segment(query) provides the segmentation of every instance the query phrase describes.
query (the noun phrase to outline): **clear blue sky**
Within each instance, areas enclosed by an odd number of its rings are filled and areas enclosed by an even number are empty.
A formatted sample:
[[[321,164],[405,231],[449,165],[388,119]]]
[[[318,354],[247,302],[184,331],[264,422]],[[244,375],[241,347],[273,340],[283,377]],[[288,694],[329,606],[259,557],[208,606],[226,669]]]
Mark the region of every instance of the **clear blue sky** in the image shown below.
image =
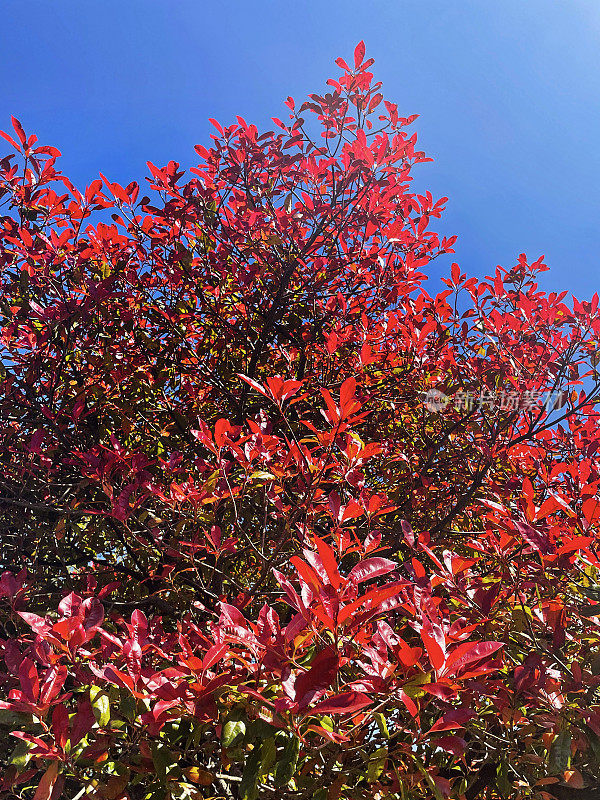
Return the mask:
[[[194,144],[208,142],[210,116],[229,123],[237,113],[265,128],[271,116],[282,116],[284,98],[322,90],[325,80],[337,70],[332,61],[340,55],[350,59],[355,43],[364,39],[387,98],[398,102],[402,114],[421,114],[416,124],[421,144],[436,161],[419,169],[419,185],[451,199],[440,230],[459,235],[456,258],[470,274],[484,275],[498,264],[511,267],[520,251],[534,259],[544,252],[551,270],[544,284],[550,289],[566,288],[585,298],[600,288],[600,4],[595,0],[261,0],[253,2],[206,0],[2,0],[0,43],[0,128],[7,129],[13,113],[44,142],[62,149],[64,171],[81,186],[102,173],[123,184],[146,175],[145,160],[163,163],[173,158],[188,167],[195,163]]]

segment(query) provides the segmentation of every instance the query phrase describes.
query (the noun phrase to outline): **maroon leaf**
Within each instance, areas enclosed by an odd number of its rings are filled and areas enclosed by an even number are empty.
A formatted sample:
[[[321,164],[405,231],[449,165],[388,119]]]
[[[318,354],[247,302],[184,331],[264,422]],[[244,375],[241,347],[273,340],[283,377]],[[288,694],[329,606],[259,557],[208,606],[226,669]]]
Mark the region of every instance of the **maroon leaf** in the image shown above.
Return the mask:
[[[52,730],[56,743],[60,748],[64,748],[68,738],[69,720],[69,715],[67,709],[64,705],[60,704],[54,707],[52,714]]]
[[[40,688],[39,683],[39,678],[37,669],[33,661],[26,657],[21,663],[19,670],[19,676],[22,690],[28,699],[34,702],[38,700]]]
[[[96,597],[91,598],[87,598],[83,601],[80,612],[83,617],[83,626],[87,634],[87,639],[99,628],[103,621],[104,617],[104,609],[102,604]]]
[[[517,521],[515,524],[520,534],[532,547],[543,555],[546,555],[552,552],[552,546],[547,532],[537,529],[526,523]]]
[[[317,691],[328,688],[333,682],[338,673],[339,659],[338,653],[332,647],[322,651],[316,656],[308,670],[298,675],[294,682],[294,699],[299,705],[301,709],[309,704]]]
[[[82,598],[74,592],[72,592],[64,598],[59,604],[58,609],[64,617],[72,617],[78,614],[82,602]]]
[[[353,713],[372,704],[372,700],[368,695],[358,692],[350,691],[333,696],[317,704],[311,708],[309,713],[329,714],[334,713],[344,714]]]
[[[33,800],[50,800],[53,794],[53,790],[59,774],[58,772],[59,766],[58,761],[52,761],[44,773],[33,798]]]
[[[75,747],[81,740],[91,729],[96,722],[95,717],[91,703],[87,699],[79,702],[75,716],[71,724],[71,732],[70,739],[72,747]]]

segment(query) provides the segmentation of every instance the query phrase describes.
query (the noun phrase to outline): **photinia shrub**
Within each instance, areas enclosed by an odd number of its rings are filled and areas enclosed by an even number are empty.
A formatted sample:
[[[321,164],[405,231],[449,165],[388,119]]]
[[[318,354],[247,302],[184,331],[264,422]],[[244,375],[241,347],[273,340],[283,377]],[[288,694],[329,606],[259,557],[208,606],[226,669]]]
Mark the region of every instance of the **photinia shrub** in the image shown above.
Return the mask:
[[[59,152],[25,133],[17,119],[4,137],[12,151],[0,161],[0,349],[0,653],[1,798],[88,798],[100,800],[258,800],[596,798],[600,789],[600,622],[598,373],[600,329],[597,294],[587,303],[537,287],[544,260],[519,262],[482,280],[467,277],[455,263],[435,295],[425,289],[431,262],[455,244],[430,229],[446,202],[411,190],[411,169],[427,160],[394,103],[384,101],[361,42],[323,95],[313,94],[265,133],[243,120],[215,130],[210,147],[196,147],[200,163],[187,173],[176,163],[150,167],[146,186],[121,186],[102,176],[81,192],[58,169]]]

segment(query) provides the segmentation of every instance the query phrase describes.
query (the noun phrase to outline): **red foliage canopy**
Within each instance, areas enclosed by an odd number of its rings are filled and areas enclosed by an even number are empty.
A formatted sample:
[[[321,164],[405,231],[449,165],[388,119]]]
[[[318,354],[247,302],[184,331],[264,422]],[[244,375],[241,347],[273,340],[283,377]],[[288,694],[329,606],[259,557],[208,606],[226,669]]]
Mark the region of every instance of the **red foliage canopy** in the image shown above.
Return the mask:
[[[521,255],[516,265],[478,282],[453,265],[443,292],[428,294],[423,269],[454,244],[429,229],[446,201],[411,192],[411,168],[427,160],[394,104],[384,101],[359,44],[353,68],[338,58],[341,75],[298,107],[288,98],[289,120],[262,134],[244,120],[216,131],[210,148],[196,147],[201,162],[186,175],[177,163],[150,167],[149,196],[101,177],[80,193],[57,169],[58,150],[40,145],[14,119],[14,135],[3,134],[15,152],[0,160],[0,246],[1,316],[0,437],[1,683],[0,724],[10,742],[0,796],[53,800],[61,796],[115,800],[208,798],[348,800],[354,798],[594,797],[600,774],[598,522],[600,477],[597,399],[598,295],[586,303],[538,290],[536,275],[546,267]]]

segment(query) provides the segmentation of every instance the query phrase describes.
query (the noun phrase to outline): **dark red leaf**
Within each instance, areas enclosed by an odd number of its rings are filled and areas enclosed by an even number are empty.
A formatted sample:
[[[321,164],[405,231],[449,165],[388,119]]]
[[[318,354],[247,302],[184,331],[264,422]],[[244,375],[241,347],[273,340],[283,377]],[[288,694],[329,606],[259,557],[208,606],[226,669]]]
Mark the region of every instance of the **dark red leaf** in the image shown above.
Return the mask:
[[[372,704],[372,700],[366,694],[358,692],[350,691],[333,696],[317,704],[311,708],[309,713],[328,714],[347,714],[356,712]]]

